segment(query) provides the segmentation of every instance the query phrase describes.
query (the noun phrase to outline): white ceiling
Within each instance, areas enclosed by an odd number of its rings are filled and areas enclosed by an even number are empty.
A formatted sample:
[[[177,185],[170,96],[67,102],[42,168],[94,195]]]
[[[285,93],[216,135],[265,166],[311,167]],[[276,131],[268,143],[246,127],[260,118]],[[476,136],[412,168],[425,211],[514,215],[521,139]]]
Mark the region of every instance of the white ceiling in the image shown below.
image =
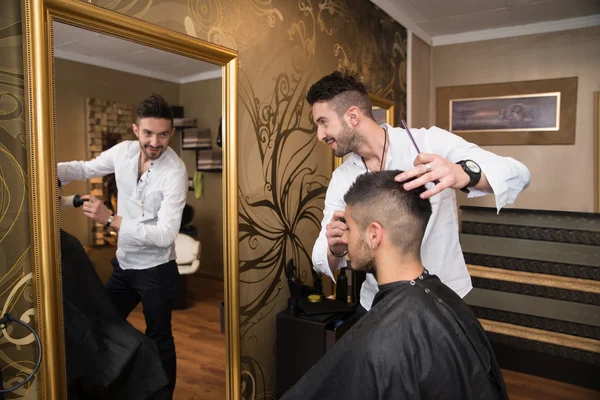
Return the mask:
[[[55,57],[112,69],[180,84],[221,77],[223,68],[212,64],[145,46],[135,43],[60,23],[54,22],[54,53]]]
[[[438,45],[495,38],[576,28],[587,26],[600,25],[600,0],[370,0],[404,26],[429,44]]]

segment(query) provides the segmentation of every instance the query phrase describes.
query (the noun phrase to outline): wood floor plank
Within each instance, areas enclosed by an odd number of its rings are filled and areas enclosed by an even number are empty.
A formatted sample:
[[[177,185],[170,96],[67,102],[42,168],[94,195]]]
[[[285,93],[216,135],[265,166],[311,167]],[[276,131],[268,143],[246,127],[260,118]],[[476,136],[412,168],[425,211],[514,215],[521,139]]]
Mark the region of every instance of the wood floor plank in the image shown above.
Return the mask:
[[[600,392],[590,389],[548,379],[508,370],[502,370],[503,375],[508,392],[511,400],[537,400],[541,399],[548,400],[600,400]]]

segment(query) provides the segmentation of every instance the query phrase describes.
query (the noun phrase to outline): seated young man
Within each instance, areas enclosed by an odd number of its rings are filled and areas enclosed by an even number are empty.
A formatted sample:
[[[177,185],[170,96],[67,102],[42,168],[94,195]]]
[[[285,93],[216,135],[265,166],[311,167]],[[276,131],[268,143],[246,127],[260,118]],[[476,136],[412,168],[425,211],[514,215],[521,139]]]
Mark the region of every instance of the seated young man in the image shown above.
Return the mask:
[[[424,189],[407,191],[393,178],[401,172],[392,170],[360,175],[345,196],[348,249],[352,269],[372,273],[377,279],[379,290],[374,299],[373,306],[299,382],[283,395],[283,399],[321,400],[332,399],[435,399],[488,400],[508,398],[502,376],[494,354],[483,328],[464,301],[434,275],[428,273],[420,258],[420,247],[432,209],[429,201],[419,198]]]
[[[120,399],[124,400],[143,399],[159,400],[169,398],[168,379],[163,367],[156,344],[119,315],[108,296],[102,283],[84,249],[78,239],[61,229],[60,234],[61,268],[67,375],[68,399]],[[59,181],[59,197],[61,194],[61,186]]]

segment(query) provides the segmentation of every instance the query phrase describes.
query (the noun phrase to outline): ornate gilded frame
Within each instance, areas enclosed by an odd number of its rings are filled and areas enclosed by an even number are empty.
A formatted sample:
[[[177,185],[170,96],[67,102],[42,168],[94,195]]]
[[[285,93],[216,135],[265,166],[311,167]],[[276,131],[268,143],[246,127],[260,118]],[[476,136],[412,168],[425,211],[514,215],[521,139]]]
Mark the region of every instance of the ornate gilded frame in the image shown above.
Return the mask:
[[[373,108],[378,108],[386,110],[386,122],[394,128],[394,109],[395,103],[392,101],[379,96],[373,94],[369,94],[369,95]],[[340,166],[343,162],[343,158],[333,156],[333,170]]]
[[[594,212],[600,213],[600,91],[596,91],[594,95],[595,96],[594,103],[594,132],[595,130],[594,139],[594,207]]]
[[[38,397],[44,399],[66,399],[66,375],[64,349],[61,281],[59,265],[58,212],[56,179],[55,126],[54,120],[53,21],[57,21],[222,66],[224,128],[223,144],[224,162],[223,176],[224,276],[226,347],[226,398],[231,400],[240,398],[239,274],[238,263],[237,135],[238,57],[236,52],[222,47],[90,4],[75,0],[23,0],[23,40],[28,113],[27,123],[29,156],[28,163],[31,211],[32,265],[35,277],[33,285],[37,303],[37,329],[43,342],[43,362],[40,369],[41,381]]]

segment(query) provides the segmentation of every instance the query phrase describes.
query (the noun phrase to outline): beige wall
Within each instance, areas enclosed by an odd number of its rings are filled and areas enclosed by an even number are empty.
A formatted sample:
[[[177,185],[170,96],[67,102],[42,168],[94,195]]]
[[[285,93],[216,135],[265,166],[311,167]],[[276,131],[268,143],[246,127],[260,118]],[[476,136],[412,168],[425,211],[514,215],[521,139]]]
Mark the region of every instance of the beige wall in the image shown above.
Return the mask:
[[[520,208],[564,210],[589,212],[593,211],[594,156],[593,147],[593,111],[594,91],[600,90],[600,27],[583,29],[437,47],[433,47],[433,77],[432,100],[435,96],[435,87],[568,77],[578,76],[578,87],[575,145],[527,146],[489,146],[485,148],[501,155],[513,157],[523,162],[529,167],[532,177],[532,184],[518,199],[514,206]],[[491,195],[484,198],[468,200],[469,205],[494,206]],[[433,100],[430,104],[431,122],[435,123],[435,109]],[[461,204],[467,204],[465,195],[459,194]]]
[[[239,214],[248,224],[240,225],[239,255],[240,279],[240,341],[243,388],[241,396],[248,399],[273,397],[275,389],[275,315],[286,307],[288,294],[283,265],[290,260],[298,267],[302,278],[310,275],[310,253],[318,231],[332,160],[328,148],[314,142],[313,128],[309,116],[310,109],[303,99],[308,86],[319,77],[340,67],[351,68],[364,73],[369,91],[396,102],[397,117],[405,117],[406,30],[367,0],[344,2],[344,7],[329,7],[325,10],[306,8],[307,2],[287,1],[212,1],[208,14],[198,8],[197,1],[179,0],[149,0],[124,2],[101,0],[87,0],[91,4],[107,11],[125,15],[234,50],[239,54],[239,110],[238,114]],[[8,29],[8,43],[0,48],[0,65],[15,74],[17,83],[23,74],[23,60],[20,31]],[[29,152],[24,136],[26,119],[21,112],[10,121],[15,128],[0,136],[2,143],[10,142],[9,155],[19,160],[27,159]],[[11,0],[1,3],[9,11],[6,19],[0,18],[0,28],[16,26],[21,22],[20,1]],[[7,239],[30,245],[12,230]],[[21,87],[14,90],[21,105],[26,104]],[[8,181],[15,183],[20,175],[11,174]],[[23,207],[23,218],[28,218],[27,208]],[[19,305],[32,302],[24,297]],[[29,263],[25,262],[24,273],[29,271]],[[281,257],[271,256],[282,249]],[[23,219],[26,231],[30,225]],[[6,377],[16,376],[7,371]]]
[[[199,199],[195,198],[194,192],[189,191],[187,203],[194,208],[195,213],[193,223],[199,232],[197,238],[202,244],[200,272],[221,277],[223,276],[223,239],[222,198],[222,172],[204,172],[203,196]],[[219,122],[222,112],[222,93],[221,78],[184,84],[180,86],[180,99],[179,104],[184,107],[185,117],[197,117],[199,129],[210,128],[212,137],[212,146],[217,149],[216,142]],[[193,177],[196,167],[196,150],[182,150],[180,154],[186,165],[189,177]],[[180,148],[179,135],[174,145]]]
[[[432,47],[413,34],[412,38],[411,67],[412,71],[411,90],[411,126],[416,128],[429,127],[432,125],[430,115],[430,103],[432,91],[432,70],[431,66],[432,58]]]
[[[121,102],[131,104],[134,110],[139,102],[153,92],[161,94],[172,104],[176,104],[179,100],[179,85],[155,79],[138,76],[118,71],[55,58],[56,72],[55,80],[56,90],[56,147],[57,161],[87,160],[87,138],[85,118],[85,98],[90,97]],[[81,209],[66,209],[61,212],[60,222],[61,228],[74,235],[85,245],[89,244],[88,235],[88,219],[82,214]],[[73,182],[63,187],[63,194],[68,195],[77,193],[82,194],[88,191],[86,182]]]

